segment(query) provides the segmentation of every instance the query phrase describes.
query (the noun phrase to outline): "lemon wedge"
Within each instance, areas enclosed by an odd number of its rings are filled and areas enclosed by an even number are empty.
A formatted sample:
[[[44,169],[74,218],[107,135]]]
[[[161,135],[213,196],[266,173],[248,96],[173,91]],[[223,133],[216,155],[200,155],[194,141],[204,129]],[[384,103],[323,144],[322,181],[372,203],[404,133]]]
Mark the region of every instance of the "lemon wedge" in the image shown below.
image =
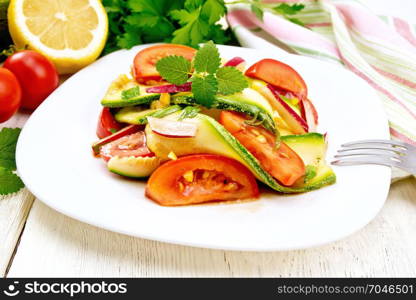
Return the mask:
[[[55,65],[60,74],[64,74],[73,73],[93,62],[100,54],[105,44],[108,32],[108,21],[106,12],[100,0],[11,0],[8,11],[8,19],[9,31],[16,46],[20,48],[27,47],[41,53],[51,60]]]

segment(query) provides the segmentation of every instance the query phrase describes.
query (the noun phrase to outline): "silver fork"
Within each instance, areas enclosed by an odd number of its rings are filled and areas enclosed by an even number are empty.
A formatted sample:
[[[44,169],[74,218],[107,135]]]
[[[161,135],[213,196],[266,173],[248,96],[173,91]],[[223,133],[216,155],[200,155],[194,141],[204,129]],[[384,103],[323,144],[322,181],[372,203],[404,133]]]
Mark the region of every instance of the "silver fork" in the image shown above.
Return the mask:
[[[335,160],[330,164],[342,166],[349,165],[372,164],[381,165],[392,167],[396,167],[406,171],[412,174],[416,174],[416,147],[405,142],[386,140],[362,140],[360,141],[351,142],[341,145],[341,150],[338,150],[338,154],[334,156]]]

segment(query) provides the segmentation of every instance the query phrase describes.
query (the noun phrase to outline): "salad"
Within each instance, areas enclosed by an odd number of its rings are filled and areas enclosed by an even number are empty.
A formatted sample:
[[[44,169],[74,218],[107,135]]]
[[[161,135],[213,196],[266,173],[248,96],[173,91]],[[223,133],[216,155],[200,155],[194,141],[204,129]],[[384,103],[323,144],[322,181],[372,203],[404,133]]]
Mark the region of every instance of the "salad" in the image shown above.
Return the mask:
[[[137,53],[134,59],[131,74],[121,74],[111,84],[101,102],[103,107],[98,120],[97,134],[100,139],[92,145],[94,153],[105,161],[109,171],[124,176],[147,181],[146,196],[161,205],[172,206],[196,204],[217,201],[226,201],[259,198],[259,182],[279,193],[301,193],[321,188],[336,181],[335,174],[325,161],[327,145],[326,136],[317,132],[318,114],[308,95],[307,85],[300,75],[291,67],[284,63],[273,59],[263,59],[246,68],[244,58],[236,57],[226,60],[220,57],[218,49],[212,42],[208,42],[198,50],[182,45],[166,44],[151,46]]]

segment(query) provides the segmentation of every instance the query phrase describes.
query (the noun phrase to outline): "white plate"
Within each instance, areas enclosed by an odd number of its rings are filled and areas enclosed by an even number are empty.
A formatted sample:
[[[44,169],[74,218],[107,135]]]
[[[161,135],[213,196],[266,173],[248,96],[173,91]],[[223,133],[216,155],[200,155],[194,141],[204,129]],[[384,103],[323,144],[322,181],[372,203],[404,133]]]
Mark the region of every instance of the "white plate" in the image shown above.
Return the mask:
[[[145,46],[139,46],[129,51],[118,51],[103,58],[74,75],[61,86],[34,112],[22,131],[17,148],[17,162],[19,174],[31,192],[44,203],[64,214],[87,223],[113,231],[144,238],[186,245],[222,249],[262,251],[296,249],[319,245],[340,239],[360,229],[373,219],[381,208],[387,196],[391,173],[389,168],[377,166],[336,167],[337,184],[319,190],[299,195],[283,196],[272,192],[264,193],[259,201],[245,203],[176,207],[162,207],[144,197],[145,183],[121,178],[107,171],[104,163],[91,154],[91,144],[97,139],[95,135],[96,125],[100,109],[100,100],[111,81],[122,73],[128,73],[135,54]],[[229,58],[239,55],[245,58],[249,64],[265,57],[280,59],[294,67],[304,78],[320,116],[320,130],[328,133],[329,140],[328,159],[332,158],[337,148],[344,142],[360,139],[377,138],[385,139],[389,138],[387,121],[379,100],[373,89],[352,73],[332,64],[294,55],[277,56],[272,52],[262,52],[238,47],[220,46],[222,57]]]

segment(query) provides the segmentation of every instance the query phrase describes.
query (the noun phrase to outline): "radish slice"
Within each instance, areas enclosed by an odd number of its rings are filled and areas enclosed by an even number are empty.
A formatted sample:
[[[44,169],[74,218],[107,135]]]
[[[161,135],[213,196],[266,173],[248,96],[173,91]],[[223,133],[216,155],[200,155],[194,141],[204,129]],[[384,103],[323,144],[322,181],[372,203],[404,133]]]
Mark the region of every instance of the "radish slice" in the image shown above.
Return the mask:
[[[235,57],[231,59],[224,64],[224,66],[230,66],[235,67],[240,64],[245,62],[245,60],[243,58],[239,57]]]
[[[143,126],[135,125],[129,125],[120,130],[115,133],[100,140],[94,143],[92,146],[93,151],[95,155],[99,155],[101,147],[122,137],[128,135],[132,134],[137,132],[143,128]]]
[[[292,109],[280,96],[278,91],[276,91],[275,87],[269,84],[268,83],[267,87],[271,92],[274,97],[277,101],[273,101],[272,105],[274,109],[276,109],[279,114],[287,124],[293,130],[295,134],[304,134],[310,131],[307,122]]]
[[[146,89],[146,92],[149,93],[171,93],[186,92],[191,91],[191,82],[187,82],[187,83],[180,85],[166,85],[150,87]]]
[[[303,119],[307,122],[309,128],[309,132],[314,132],[317,130],[318,120],[318,114],[316,109],[311,101],[307,98],[306,98],[301,101],[301,107],[302,115]]]
[[[160,135],[167,137],[176,138],[188,138],[195,137],[198,128],[197,124],[189,122],[168,120],[151,117],[147,117],[148,123],[153,132]]]

